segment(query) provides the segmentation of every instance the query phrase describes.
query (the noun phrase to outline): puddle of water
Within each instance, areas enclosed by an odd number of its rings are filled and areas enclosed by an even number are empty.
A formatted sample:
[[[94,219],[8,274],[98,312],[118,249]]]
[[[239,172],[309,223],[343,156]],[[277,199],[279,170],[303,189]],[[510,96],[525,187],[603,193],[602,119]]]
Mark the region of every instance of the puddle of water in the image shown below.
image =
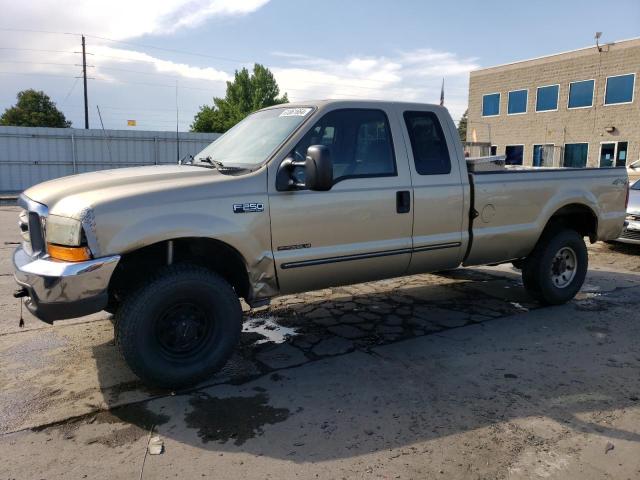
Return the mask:
[[[530,310],[519,303],[517,302],[510,302],[511,306],[512,305],[517,309],[524,312],[528,312]]]
[[[286,341],[292,337],[298,334],[295,328],[287,327],[277,324],[277,317],[269,316],[271,317],[254,318],[244,323],[243,332],[254,332],[266,337],[257,341],[256,344],[260,344],[269,342],[278,344]]]
[[[580,291],[583,292],[588,293],[592,293],[601,291],[601,287],[596,285],[585,283],[582,287]]]

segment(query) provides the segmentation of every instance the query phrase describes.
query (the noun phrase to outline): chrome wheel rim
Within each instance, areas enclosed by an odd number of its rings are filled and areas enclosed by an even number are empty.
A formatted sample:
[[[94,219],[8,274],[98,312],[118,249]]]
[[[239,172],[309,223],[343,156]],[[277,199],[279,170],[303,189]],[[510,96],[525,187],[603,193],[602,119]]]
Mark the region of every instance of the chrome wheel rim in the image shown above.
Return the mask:
[[[577,269],[577,256],[574,250],[569,247],[562,247],[556,254],[553,259],[551,267],[551,277],[553,285],[557,288],[565,288],[571,284],[576,275]]]

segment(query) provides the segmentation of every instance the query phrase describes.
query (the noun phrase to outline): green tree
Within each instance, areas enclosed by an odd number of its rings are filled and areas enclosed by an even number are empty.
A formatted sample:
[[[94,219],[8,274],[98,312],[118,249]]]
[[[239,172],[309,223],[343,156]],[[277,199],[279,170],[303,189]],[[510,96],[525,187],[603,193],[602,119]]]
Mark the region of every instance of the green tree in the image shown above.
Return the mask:
[[[203,105],[195,116],[190,130],[197,132],[215,132],[224,133],[252,112],[268,106],[289,102],[286,93],[281,97],[277,97],[280,92],[276,81],[269,69],[256,63],[251,74],[246,68],[235,72],[235,80],[227,82],[226,94],[224,98],[213,97],[213,106]]]
[[[458,131],[460,138],[463,143],[466,142],[467,133],[468,115],[468,109],[467,109],[462,116],[459,122],[458,127]]]
[[[63,113],[57,109],[56,104],[42,91],[37,91],[33,89],[28,89],[22,91],[17,94],[17,101],[16,105],[6,109],[0,118],[0,125],[8,126],[49,127],[67,128],[71,126],[71,122],[67,121]]]

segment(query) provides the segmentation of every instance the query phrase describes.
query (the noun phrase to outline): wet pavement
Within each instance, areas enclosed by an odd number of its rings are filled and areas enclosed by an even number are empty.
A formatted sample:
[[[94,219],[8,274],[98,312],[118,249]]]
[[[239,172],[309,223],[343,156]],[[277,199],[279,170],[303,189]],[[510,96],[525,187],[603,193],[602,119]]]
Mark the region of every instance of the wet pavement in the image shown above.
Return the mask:
[[[218,478],[283,478],[316,476],[320,478],[419,478],[450,473],[442,478],[526,478],[539,467],[539,476],[567,478],[581,470],[591,475],[604,465],[604,473],[613,472],[612,455],[623,461],[617,472],[640,477],[638,458],[622,456],[640,440],[638,319],[637,300],[640,290],[640,257],[628,249],[600,244],[590,247],[592,268],[582,291],[569,305],[544,309],[525,294],[518,271],[508,266],[466,269],[342,287],[278,298],[268,307],[246,312],[240,345],[224,371],[185,393],[146,389],[123,363],[114,344],[111,320],[106,312],[48,327],[25,313],[26,328],[18,328],[19,303],[9,296],[14,289],[9,256],[18,234],[8,230],[0,235],[0,438],[0,459],[14,478],[44,476],[136,478],[151,432],[160,433],[166,452],[147,461],[148,478],[211,476]],[[586,462],[585,456],[601,438],[616,444],[603,465]],[[0,225],[14,225],[15,208],[0,208]],[[56,449],[69,469],[56,468]],[[40,457],[32,466],[28,461],[36,451]],[[118,467],[106,468],[106,461],[118,463]]]

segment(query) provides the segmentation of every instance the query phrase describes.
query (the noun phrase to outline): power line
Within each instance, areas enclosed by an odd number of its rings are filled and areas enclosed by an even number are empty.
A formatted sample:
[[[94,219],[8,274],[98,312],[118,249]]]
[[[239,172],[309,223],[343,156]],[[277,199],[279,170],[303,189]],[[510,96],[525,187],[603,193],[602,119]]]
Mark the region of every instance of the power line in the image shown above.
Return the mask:
[[[246,64],[257,63],[254,61],[250,61],[246,60],[215,56],[201,53],[155,46],[153,45],[117,40],[102,36],[85,34],[86,35],[66,32],[59,32],[25,29],[0,29],[0,31],[13,31],[35,33],[57,34],[64,35],[74,35],[88,37],[121,44],[167,52],[207,58],[239,64]],[[340,79],[350,79],[388,85],[388,82],[382,80],[366,79],[362,79],[361,77],[339,76]],[[127,59],[131,61],[135,60]]]
[[[80,77],[76,77],[74,82],[72,86],[65,97],[61,104],[62,106],[66,102],[75,88],[76,84],[77,85],[79,78]]]
[[[145,72],[138,70],[125,69],[116,67],[108,67],[100,65],[87,65],[87,68],[97,68],[98,70],[116,71],[142,75],[146,75],[170,78],[181,78],[181,75],[173,75],[156,72]],[[371,87],[360,85],[336,85],[328,83],[313,82],[304,80],[296,83],[303,85],[317,86],[331,88],[343,88],[372,91],[380,91],[382,87]],[[44,62],[10,61],[0,61],[0,64],[23,64],[42,65],[65,66],[76,66],[76,64],[66,63]],[[202,79],[196,79],[196,80],[221,82],[224,80],[210,79]],[[282,88],[282,90],[301,91],[305,91],[302,89],[294,89]],[[400,86],[396,86],[391,85],[386,89],[403,88]],[[437,86],[435,85],[425,85],[426,88],[434,88]],[[154,86],[174,86],[167,84],[157,84]],[[199,88],[197,87],[187,87],[185,88]],[[368,80],[362,80],[366,82]]]
[[[68,32],[50,31],[46,30],[28,29],[20,28],[0,28],[0,31],[8,31],[28,33],[41,33],[45,34],[66,35],[72,35],[81,36],[81,34],[72,33]]]
[[[69,63],[44,62],[39,62],[17,61],[8,61],[2,60],[1,59],[0,64],[18,64],[39,65],[44,65],[65,66],[76,66],[75,64]]]
[[[77,52],[63,50],[45,49],[30,48],[14,47],[0,47],[0,50],[25,51],[34,52],[61,53],[70,54],[76,54]]]
[[[66,75],[54,74],[50,74],[34,72],[14,72],[0,71],[0,74],[9,75],[15,75],[36,76],[47,76],[51,77],[68,78],[75,78],[74,76]]]
[[[187,51],[156,46],[112,39],[110,38],[94,35],[85,35],[88,37],[121,44],[151,49],[168,52],[213,59],[221,61],[244,64],[248,64],[255,63],[252,61],[235,59],[210,55],[202,53],[191,52]]]

